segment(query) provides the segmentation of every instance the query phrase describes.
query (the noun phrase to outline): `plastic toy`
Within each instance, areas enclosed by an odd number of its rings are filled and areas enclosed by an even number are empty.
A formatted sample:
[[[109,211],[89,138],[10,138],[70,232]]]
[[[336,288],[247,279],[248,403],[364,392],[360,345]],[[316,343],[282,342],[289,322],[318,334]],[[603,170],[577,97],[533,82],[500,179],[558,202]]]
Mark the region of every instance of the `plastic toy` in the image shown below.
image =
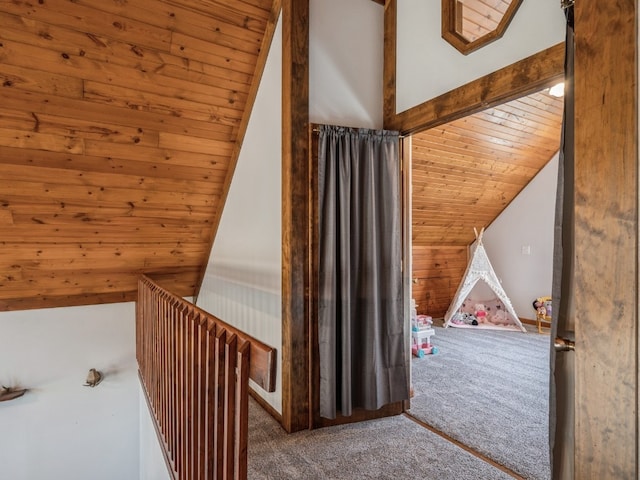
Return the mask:
[[[439,353],[439,348],[429,343],[424,343],[419,347],[415,343],[412,347],[412,354],[418,358],[422,358],[426,355]]]
[[[412,351],[413,355],[419,358],[423,358],[425,355],[437,353],[437,348],[432,345],[430,341],[431,337],[435,334],[435,330],[430,325],[424,328],[414,327],[412,329]]]

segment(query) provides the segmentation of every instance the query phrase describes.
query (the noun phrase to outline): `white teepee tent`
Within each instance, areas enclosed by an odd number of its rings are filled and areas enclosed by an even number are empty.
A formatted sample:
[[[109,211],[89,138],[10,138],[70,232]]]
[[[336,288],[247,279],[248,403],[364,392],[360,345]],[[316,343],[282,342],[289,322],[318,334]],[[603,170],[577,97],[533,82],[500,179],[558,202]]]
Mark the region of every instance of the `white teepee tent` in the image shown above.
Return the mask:
[[[458,318],[465,313],[474,314],[475,324],[480,324],[486,328],[502,328],[508,326],[526,332],[500,282],[492,266],[482,243],[483,229],[478,234],[475,228],[477,243],[474,252],[452,302],[444,317],[444,327],[453,326],[468,326]],[[495,297],[493,302],[488,301],[486,291]],[[485,305],[492,302],[493,309]],[[478,308],[483,310],[479,313],[475,312]]]

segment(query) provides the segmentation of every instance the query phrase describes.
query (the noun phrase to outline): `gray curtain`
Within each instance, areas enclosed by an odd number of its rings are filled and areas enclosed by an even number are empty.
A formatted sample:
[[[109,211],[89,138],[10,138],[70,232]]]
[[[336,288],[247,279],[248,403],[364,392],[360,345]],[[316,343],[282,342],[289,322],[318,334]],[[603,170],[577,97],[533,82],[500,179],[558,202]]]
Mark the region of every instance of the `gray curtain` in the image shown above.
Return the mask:
[[[319,302],[320,416],[332,419],[339,413],[350,417],[354,408],[376,410],[388,403],[409,399],[408,364],[404,329],[401,260],[401,200],[398,133],[321,125],[319,129],[318,158],[319,216]]]
[[[550,366],[550,448],[552,467],[552,479],[568,479],[574,477],[574,374],[574,354],[570,352],[555,352],[553,339],[557,336],[574,340],[575,336],[573,293],[574,263],[574,107],[573,85],[574,71],[573,65],[574,55],[574,41],[573,6],[564,10],[567,20],[565,66],[565,90],[563,123],[559,162],[554,241],[553,301]]]

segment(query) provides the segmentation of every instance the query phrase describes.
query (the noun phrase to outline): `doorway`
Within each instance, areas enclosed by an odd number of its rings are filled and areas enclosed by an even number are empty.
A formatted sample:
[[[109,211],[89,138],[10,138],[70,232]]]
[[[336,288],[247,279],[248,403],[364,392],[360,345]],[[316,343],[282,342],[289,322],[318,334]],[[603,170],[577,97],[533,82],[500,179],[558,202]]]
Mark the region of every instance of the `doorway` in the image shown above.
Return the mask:
[[[484,235],[484,246],[496,272],[519,317],[525,319],[535,318],[532,300],[539,296],[551,294],[557,159],[562,123],[563,100],[545,89],[411,136],[407,146],[411,151],[412,225],[411,291],[419,313],[433,317],[435,335],[431,342],[440,353],[411,360],[414,393],[408,413],[494,461],[527,478],[549,479],[547,446],[549,334],[540,335],[530,326],[528,335],[513,331],[482,330],[483,324],[471,329],[439,328],[466,269],[475,230],[491,226]]]

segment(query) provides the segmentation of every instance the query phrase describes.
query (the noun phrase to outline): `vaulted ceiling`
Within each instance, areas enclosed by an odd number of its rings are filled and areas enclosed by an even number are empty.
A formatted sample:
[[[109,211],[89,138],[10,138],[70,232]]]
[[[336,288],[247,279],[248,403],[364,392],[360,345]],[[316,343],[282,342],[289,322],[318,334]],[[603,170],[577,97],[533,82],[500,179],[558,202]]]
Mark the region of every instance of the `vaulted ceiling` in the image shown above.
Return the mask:
[[[274,27],[277,0],[11,0],[0,4],[0,232],[0,310],[9,310],[132,300],[139,273],[147,273],[181,296],[193,295],[206,263]]]
[[[180,296],[193,295],[204,272],[275,25],[280,0],[15,0],[0,2],[0,250],[0,311],[134,300],[138,275],[144,272]],[[551,157],[558,147],[560,103],[540,94],[414,136],[414,241],[424,244],[469,244],[472,227],[489,223]]]
[[[479,230],[489,225],[548,162],[559,149],[560,143],[563,103],[563,99],[552,96],[545,90],[416,134],[412,139],[412,231],[413,245],[419,246],[470,245],[474,240],[474,227]]]

